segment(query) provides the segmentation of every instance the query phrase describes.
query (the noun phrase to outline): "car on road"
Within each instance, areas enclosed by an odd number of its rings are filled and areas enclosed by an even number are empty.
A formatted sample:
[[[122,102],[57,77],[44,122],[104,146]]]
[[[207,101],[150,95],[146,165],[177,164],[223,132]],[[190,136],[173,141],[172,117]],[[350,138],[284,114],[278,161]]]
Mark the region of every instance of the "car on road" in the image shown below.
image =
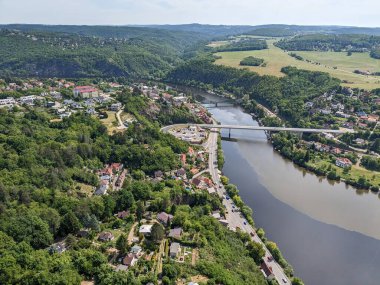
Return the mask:
[[[283,278],[282,277],[282,281],[285,283],[287,283],[287,280]]]
[[[243,222],[245,226],[246,224],[247,226],[247,222],[246,221]]]
[[[267,258],[268,262],[272,261],[273,259],[273,257],[272,256],[268,256]]]
[[[252,232],[250,232],[250,235],[253,237],[256,235]]]

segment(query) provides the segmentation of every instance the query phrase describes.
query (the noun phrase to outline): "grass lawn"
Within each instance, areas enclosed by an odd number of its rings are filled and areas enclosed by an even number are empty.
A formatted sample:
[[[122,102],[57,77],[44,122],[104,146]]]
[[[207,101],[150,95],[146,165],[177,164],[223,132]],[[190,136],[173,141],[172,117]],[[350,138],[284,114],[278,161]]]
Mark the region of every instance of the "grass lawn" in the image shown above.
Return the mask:
[[[83,193],[86,197],[90,197],[92,196],[94,191],[94,187],[90,185],[82,183],[77,183],[77,186],[81,187],[80,188],[80,193]]]
[[[101,121],[107,128],[108,132],[110,135],[114,132],[121,131],[117,129],[118,126],[118,122],[116,116],[116,112],[110,111],[106,111],[108,118],[104,119],[101,119]]]
[[[269,49],[263,50],[249,51],[227,52],[218,53],[215,55],[223,57],[215,62],[218,64],[239,68],[247,68],[262,75],[285,76],[281,72],[281,68],[285,66],[294,66],[301,69],[316,71],[328,72],[335,77],[348,82],[343,85],[368,89],[380,88],[380,77],[359,75],[352,72],[356,69],[374,71],[380,72],[380,61],[369,57],[369,53],[353,53],[351,57],[342,52],[294,52],[305,59],[312,61],[311,63],[295,59],[279,48],[275,47],[273,44],[276,40],[267,40]],[[248,56],[252,56],[264,59],[266,66],[253,67],[240,66],[240,61]],[[313,63],[317,61],[320,65]]]
[[[362,176],[366,178],[371,184],[371,185],[380,186],[380,173],[375,171],[371,171],[364,168],[360,166],[353,165],[350,171],[346,174],[343,172],[343,168],[338,167],[335,165],[324,159],[318,158],[317,158],[311,162],[307,163],[310,165],[318,168],[322,168],[327,169],[330,164],[332,167],[332,169],[336,169],[337,173],[340,177],[344,179],[348,179],[350,178],[356,180],[357,180]]]

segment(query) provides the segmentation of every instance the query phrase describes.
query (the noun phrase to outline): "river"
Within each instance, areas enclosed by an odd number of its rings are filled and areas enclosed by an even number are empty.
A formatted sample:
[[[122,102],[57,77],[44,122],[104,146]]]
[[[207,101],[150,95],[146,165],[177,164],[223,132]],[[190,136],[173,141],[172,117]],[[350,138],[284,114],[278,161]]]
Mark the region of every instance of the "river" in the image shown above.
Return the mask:
[[[225,156],[224,174],[229,177],[231,182],[238,186],[243,201],[253,209],[256,226],[264,228],[267,237],[277,243],[284,256],[294,268],[295,274],[303,279],[308,285],[332,284],[337,285],[380,284],[380,226],[380,201],[377,195],[357,190],[342,183],[334,183],[301,169],[279,155],[266,140],[265,132],[259,131],[232,130],[231,135],[236,141],[223,141],[222,145]],[[237,107],[229,108],[213,108],[209,110],[217,120],[224,124],[258,125],[250,116]],[[228,136],[228,132],[222,131],[223,136]]]

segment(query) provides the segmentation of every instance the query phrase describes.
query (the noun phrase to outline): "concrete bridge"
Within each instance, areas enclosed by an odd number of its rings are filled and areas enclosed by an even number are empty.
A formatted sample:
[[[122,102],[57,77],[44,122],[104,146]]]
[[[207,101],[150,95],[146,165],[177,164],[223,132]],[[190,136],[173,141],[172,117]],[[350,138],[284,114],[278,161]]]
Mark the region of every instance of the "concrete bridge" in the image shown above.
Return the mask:
[[[289,131],[287,132],[300,133],[302,136],[302,133],[320,133],[341,134],[348,133],[354,131],[346,130],[320,129],[299,128],[283,127],[276,127],[254,126],[233,125],[213,124],[178,124],[174,125],[167,126],[162,128],[162,131],[167,131],[173,128],[182,128],[186,127],[195,126],[207,129],[229,129],[229,137],[231,137],[231,129],[248,130],[257,130],[266,131],[270,133],[272,132]]]
[[[209,100],[211,101],[206,101],[202,102],[202,105],[209,109],[211,108],[224,107],[232,107],[236,105],[236,102],[234,102],[230,100],[217,101],[213,101]]]
[[[349,132],[348,130],[344,130],[322,129],[316,129],[302,128],[280,127],[273,127],[257,126],[253,126],[231,125],[223,125],[203,124],[189,124],[184,126],[197,126],[203,128],[209,129],[213,128],[220,129],[233,129],[254,130],[262,130],[272,132],[286,131],[290,132],[303,133],[324,133],[339,134],[343,134]]]

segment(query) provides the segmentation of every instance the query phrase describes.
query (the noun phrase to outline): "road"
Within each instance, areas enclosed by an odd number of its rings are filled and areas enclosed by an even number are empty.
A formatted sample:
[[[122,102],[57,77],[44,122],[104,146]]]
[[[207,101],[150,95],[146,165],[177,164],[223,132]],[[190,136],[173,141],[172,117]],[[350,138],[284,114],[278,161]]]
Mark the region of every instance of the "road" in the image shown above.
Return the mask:
[[[214,128],[219,129],[237,129],[250,130],[273,131],[275,132],[280,131],[284,131],[304,133],[325,133],[342,134],[350,132],[354,133],[354,131],[352,130],[346,129],[342,130],[324,129],[317,129],[301,128],[279,127],[252,126],[230,125],[223,125],[201,124],[176,124],[178,125],[173,125],[165,127],[162,130],[173,127],[181,128],[189,126],[197,126],[203,128],[210,129]]]
[[[243,218],[231,199],[227,199],[225,190],[220,178],[219,171],[217,167],[217,143],[219,132],[219,130],[211,127],[208,139],[204,145],[205,150],[209,153],[208,169],[213,180],[217,188],[217,193],[223,200],[223,204],[226,210],[226,219],[228,222],[230,229],[235,230],[239,227],[241,231],[247,232],[251,236],[252,240],[261,244],[265,250],[265,256],[264,258],[272,269],[275,278],[279,284],[291,284],[291,282],[284,272],[282,268],[275,260],[261,239],[257,235],[254,228]],[[164,133],[174,127],[178,127],[178,125],[171,125],[161,129]],[[268,258],[271,260],[268,263]],[[216,124],[215,120],[213,124]]]
[[[223,198],[223,204],[226,208],[226,218],[228,222],[231,229],[239,228],[243,231],[249,233],[253,241],[257,242],[263,245],[265,251],[265,255],[264,259],[268,261],[268,256],[272,261],[267,263],[272,267],[273,273],[275,277],[279,284],[291,284],[290,280],[286,275],[281,267],[274,259],[271,254],[262,241],[257,235],[254,228],[241,216],[239,211],[234,212],[237,209],[232,200],[232,199],[227,200],[224,187],[221,182],[219,172],[217,166],[217,140],[219,133],[216,129],[211,129],[208,141],[206,145],[206,150],[209,154],[209,169],[213,180],[217,187],[217,191],[219,196]],[[251,234],[254,234],[253,238]],[[286,279],[286,282],[282,281]]]

